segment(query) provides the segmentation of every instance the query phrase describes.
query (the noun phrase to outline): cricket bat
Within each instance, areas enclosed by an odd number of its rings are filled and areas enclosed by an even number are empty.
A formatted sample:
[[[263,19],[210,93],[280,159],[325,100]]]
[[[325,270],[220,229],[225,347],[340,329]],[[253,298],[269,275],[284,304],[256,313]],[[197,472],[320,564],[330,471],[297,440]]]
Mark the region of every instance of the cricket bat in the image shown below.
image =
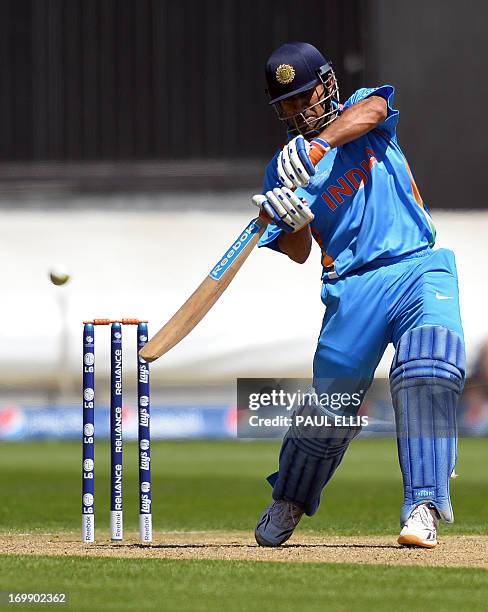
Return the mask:
[[[190,332],[202,319],[217,301],[228,286],[252,251],[267,227],[268,222],[263,216],[254,219],[242,230],[237,238],[199,286],[175,314],[145,345],[138,354],[147,362],[151,362],[162,356],[187,336]]]
[[[199,286],[167,323],[151,338],[139,352],[140,357],[151,363],[166,353],[188,335],[214,305],[231,282],[258,242],[269,222],[264,214],[253,220],[248,224]],[[325,153],[317,148],[312,147],[310,151],[310,159],[315,166]]]

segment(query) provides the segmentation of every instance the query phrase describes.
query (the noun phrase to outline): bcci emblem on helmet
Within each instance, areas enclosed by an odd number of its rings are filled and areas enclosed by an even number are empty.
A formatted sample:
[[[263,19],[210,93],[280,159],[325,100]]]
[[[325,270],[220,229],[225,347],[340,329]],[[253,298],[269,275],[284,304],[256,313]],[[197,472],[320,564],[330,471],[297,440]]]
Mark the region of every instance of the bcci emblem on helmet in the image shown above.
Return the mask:
[[[294,81],[295,75],[295,69],[291,65],[287,64],[280,64],[276,69],[276,79],[279,83],[283,85],[289,84]]]

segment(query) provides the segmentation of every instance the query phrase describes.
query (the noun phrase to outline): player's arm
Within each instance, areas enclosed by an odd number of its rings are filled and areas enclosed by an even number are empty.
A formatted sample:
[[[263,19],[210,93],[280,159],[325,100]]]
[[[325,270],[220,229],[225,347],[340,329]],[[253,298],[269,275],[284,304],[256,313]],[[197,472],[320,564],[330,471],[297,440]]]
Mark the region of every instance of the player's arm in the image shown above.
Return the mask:
[[[359,101],[345,109],[340,116],[331,123],[316,137],[310,143],[305,140],[303,136],[297,136],[284,146],[278,157],[276,170],[281,183],[290,189],[307,186],[310,179],[315,173],[312,157],[316,164],[331,148],[341,146],[362,136],[383,123],[388,116],[388,104],[384,97],[377,95],[371,95],[367,98]]]
[[[284,187],[277,187],[268,191],[264,195],[260,194],[253,196],[252,201],[260,210],[260,216],[264,218],[267,223],[271,222],[283,231],[279,235],[277,242],[278,249],[297,263],[305,263],[311,251],[312,238],[309,223],[315,218],[305,200],[301,199],[292,191]]]
[[[385,121],[387,117],[388,113],[387,101],[383,97],[374,95],[356,103],[344,110],[340,116],[330,124],[320,133],[319,137],[327,142],[332,148],[343,145],[360,137],[372,130]]]
[[[307,260],[311,251],[312,241],[310,226],[308,224],[295,233],[282,233],[278,239],[278,245],[281,251],[294,261],[301,264]]]

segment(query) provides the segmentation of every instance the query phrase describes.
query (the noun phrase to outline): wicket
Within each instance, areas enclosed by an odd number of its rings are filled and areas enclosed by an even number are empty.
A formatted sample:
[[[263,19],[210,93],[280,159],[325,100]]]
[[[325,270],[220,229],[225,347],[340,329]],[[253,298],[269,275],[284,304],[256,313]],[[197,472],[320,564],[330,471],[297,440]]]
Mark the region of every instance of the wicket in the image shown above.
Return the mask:
[[[94,455],[95,439],[95,326],[111,325],[111,348],[110,435],[111,459],[110,503],[110,531],[112,540],[119,541],[123,539],[123,444],[122,421],[123,394],[122,377],[122,325],[137,325],[137,354],[148,340],[147,322],[136,319],[95,319],[84,322],[83,337],[83,426],[82,501],[82,542],[95,542],[95,459]],[[150,389],[148,364],[138,355],[137,379],[138,415],[139,481],[139,529],[141,542],[152,542],[152,512],[150,455]]]

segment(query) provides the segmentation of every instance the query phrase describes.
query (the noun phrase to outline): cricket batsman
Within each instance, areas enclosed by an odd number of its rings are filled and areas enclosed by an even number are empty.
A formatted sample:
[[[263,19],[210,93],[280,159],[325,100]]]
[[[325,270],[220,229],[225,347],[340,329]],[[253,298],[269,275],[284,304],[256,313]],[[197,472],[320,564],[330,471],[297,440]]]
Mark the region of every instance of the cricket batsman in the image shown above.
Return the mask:
[[[367,390],[387,345],[393,342],[395,353],[389,377],[397,431],[398,456],[403,477],[404,501],[400,514],[401,531],[398,541],[403,546],[436,547],[438,521],[454,522],[448,482],[457,456],[456,409],[465,379],[464,340],[459,307],[457,274],[454,255],[449,249],[433,249],[436,231],[396,137],[399,112],[394,107],[394,88],[390,85],[360,89],[340,105],[337,80],[330,63],[311,44],[295,42],[282,45],[269,56],[265,70],[270,103],[287,129],[288,141],[266,167],[263,191],[252,200],[271,221],[259,244],[283,253],[296,263],[306,262],[314,239],[320,247],[323,268],[321,298],[326,308],[313,363],[313,385],[317,394],[335,389],[359,393]],[[273,501],[258,520],[255,534],[258,545],[278,547],[289,538],[303,515],[315,515],[322,492],[340,463],[352,439],[359,433],[360,427],[335,426],[326,435],[294,422],[282,442],[278,472],[269,476]],[[328,415],[333,411],[318,402],[306,407],[307,414]],[[290,324],[298,327],[306,311],[306,304],[301,312],[290,313]],[[355,415],[361,406],[340,408],[339,414]]]

